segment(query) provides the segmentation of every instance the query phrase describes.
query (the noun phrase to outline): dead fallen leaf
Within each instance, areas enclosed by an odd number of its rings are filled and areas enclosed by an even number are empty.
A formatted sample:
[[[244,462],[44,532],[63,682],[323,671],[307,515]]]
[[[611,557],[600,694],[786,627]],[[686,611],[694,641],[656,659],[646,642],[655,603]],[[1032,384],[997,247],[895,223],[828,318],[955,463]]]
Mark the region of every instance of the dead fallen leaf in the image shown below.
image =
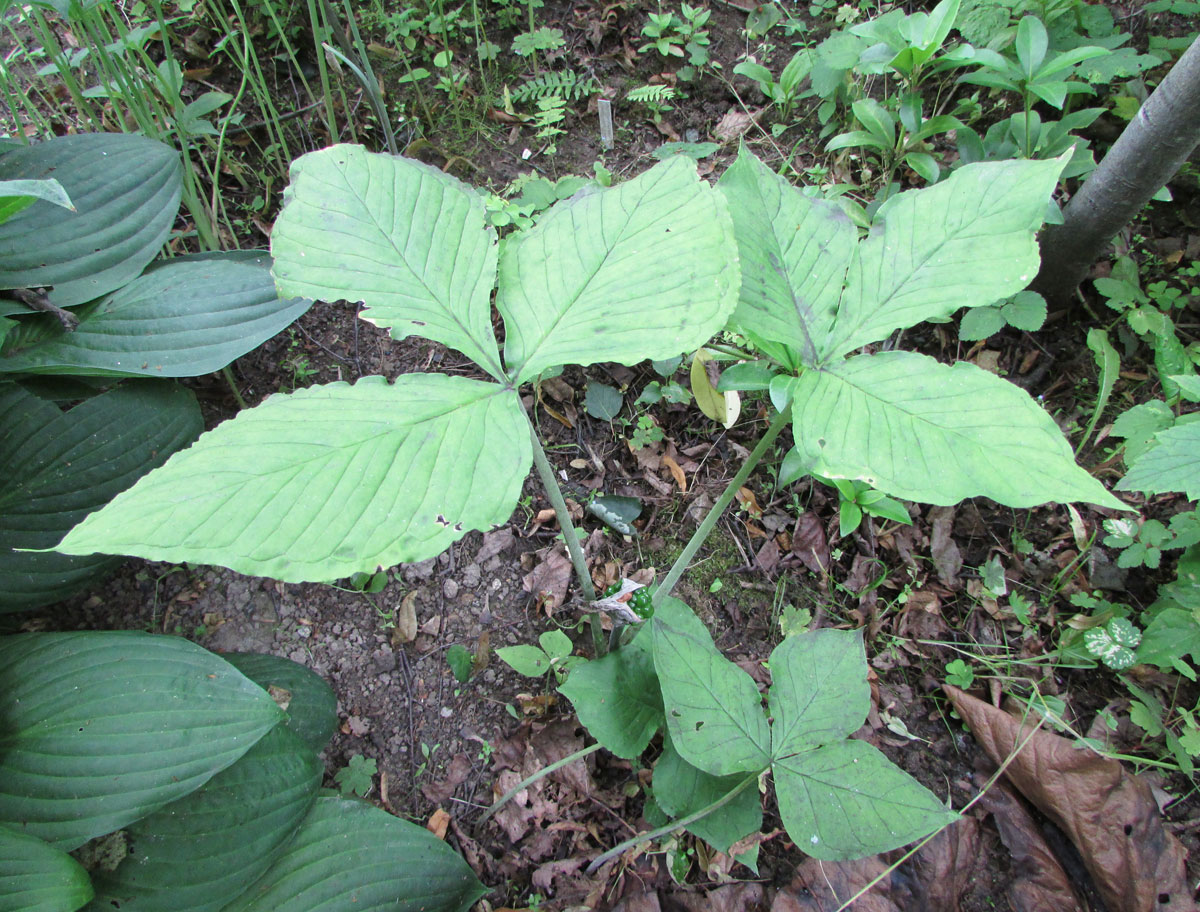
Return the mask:
[[[1076,747],[1075,742],[1042,730],[1034,731],[1034,721],[1015,717],[947,684],[942,687],[991,760],[1000,766],[1023,741],[1029,740],[1006,767],[1005,776],[1072,840],[1107,906],[1115,912],[1179,912],[1195,910],[1186,882],[1184,846],[1163,827],[1150,787],[1144,780],[1128,773],[1119,762]]]
[[[762,572],[769,577],[773,575],[778,565],[780,558],[780,549],[775,540],[772,538],[767,540],[763,546],[758,552],[755,559],[757,565]]]
[[[908,891],[897,883],[893,874],[884,874],[888,866],[876,855],[867,858],[844,862],[823,862],[809,857],[800,865],[790,885],[779,892],[771,906],[771,912],[834,912],[878,876],[885,875],[850,907],[856,912],[903,912],[905,906],[901,904],[908,896]]]
[[[671,897],[683,909],[693,912],[752,912],[763,907],[764,897],[761,885],[754,883],[738,883],[718,887],[705,893],[677,893]]]
[[[712,137],[719,142],[727,142],[738,138],[749,129],[756,119],[753,115],[736,109],[730,109],[712,130]]]
[[[916,853],[911,862],[915,908],[932,912],[959,912],[961,898],[975,880],[976,865],[980,863],[980,835],[978,822],[973,817],[962,817],[953,824],[940,831]],[[1055,912],[1070,912],[1067,908]]]
[[[447,800],[470,774],[471,770],[471,763],[466,753],[458,753],[452,759],[448,765],[445,778],[439,781],[429,783],[422,787],[422,792],[429,801],[434,804],[439,804]]]
[[[575,873],[586,863],[587,859],[581,858],[567,858],[542,864],[533,871],[531,879],[534,886],[552,895],[555,891],[553,882],[556,878]]]
[[[549,615],[563,604],[571,578],[572,568],[570,560],[562,551],[555,547],[543,553],[541,562],[522,578],[524,591],[533,594],[542,609]]]
[[[365,736],[369,731],[369,726],[367,722],[359,716],[350,715],[340,727],[341,733],[361,738]]]
[[[932,507],[927,514],[931,524],[930,543],[930,554],[940,581],[947,587],[955,590],[961,587],[957,576],[963,565],[962,555],[952,537],[955,507]]]
[[[475,557],[476,563],[482,563],[506,550],[515,543],[515,538],[511,527],[506,527],[483,534],[482,543]]]
[[[822,523],[813,511],[806,511],[798,517],[792,533],[792,550],[806,567],[814,573],[823,573],[828,569],[830,558],[827,538]]]
[[[415,608],[418,590],[413,590],[404,596],[396,610],[395,625],[391,633],[391,640],[394,647],[410,642],[416,638],[418,628]]]
[[[661,460],[663,465],[667,467],[680,490],[680,493],[686,493],[687,489],[687,481],[683,470],[677,462],[670,455],[663,455]]]
[[[440,840],[444,840],[450,821],[450,815],[439,807],[433,812],[425,827]]]
[[[757,519],[761,519],[763,512],[757,501],[756,496],[750,488],[743,486],[736,492],[735,497],[738,502],[746,511],[751,516]]]
[[[1012,856],[1013,878],[1009,886],[1009,899],[1015,912],[1038,912],[1052,908],[1058,912],[1081,912],[1082,906],[1070,883],[1068,876],[1044,838],[1039,826],[1017,796],[1005,782],[999,781],[980,798],[979,805],[992,814],[1002,841]]]

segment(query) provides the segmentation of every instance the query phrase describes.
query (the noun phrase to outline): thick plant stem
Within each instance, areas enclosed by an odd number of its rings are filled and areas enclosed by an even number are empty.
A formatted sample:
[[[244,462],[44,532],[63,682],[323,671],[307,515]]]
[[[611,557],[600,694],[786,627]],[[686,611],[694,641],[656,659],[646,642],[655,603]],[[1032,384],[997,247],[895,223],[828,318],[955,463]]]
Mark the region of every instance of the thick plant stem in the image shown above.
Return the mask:
[[[475,824],[476,831],[509,801],[521,791],[542,778],[558,769],[586,756],[600,749],[602,745],[598,742],[571,754],[545,767],[522,781],[507,792],[484,812]]]
[[[758,773],[749,776],[730,791],[713,803],[691,814],[673,821],[663,827],[636,836],[624,841],[601,855],[591,862],[586,870],[587,874],[593,874],[608,860],[621,854],[628,848],[657,839],[684,828],[694,822],[718,810],[730,802],[750,785],[758,781]]]
[[[663,598],[668,596],[722,515],[759,462],[772,445],[776,438],[790,419],[790,408],[785,408],[776,415],[765,434],[751,452],[746,461],[708,513],[688,542],[663,581],[654,593],[653,603],[657,607]]]
[[[532,441],[534,464],[540,479],[557,517],[573,566],[582,588],[585,601],[590,603],[596,600],[594,587],[586,565],[586,561],[567,507],[551,466],[539,439],[532,421],[528,421]]]

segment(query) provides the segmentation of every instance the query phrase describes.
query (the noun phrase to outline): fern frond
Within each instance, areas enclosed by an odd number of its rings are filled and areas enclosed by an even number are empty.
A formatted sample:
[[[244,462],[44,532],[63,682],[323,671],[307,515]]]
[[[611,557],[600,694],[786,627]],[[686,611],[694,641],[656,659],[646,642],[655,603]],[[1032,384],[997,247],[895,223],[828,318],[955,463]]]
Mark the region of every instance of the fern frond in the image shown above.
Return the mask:
[[[676,92],[673,87],[665,85],[646,85],[630,90],[626,95],[627,101],[642,103],[658,103],[668,101],[676,97]]]
[[[521,103],[538,100],[555,94],[565,100],[578,100],[598,89],[598,85],[592,75],[581,76],[574,71],[569,70],[561,73],[551,72],[526,81],[511,91],[511,95],[513,103]]]

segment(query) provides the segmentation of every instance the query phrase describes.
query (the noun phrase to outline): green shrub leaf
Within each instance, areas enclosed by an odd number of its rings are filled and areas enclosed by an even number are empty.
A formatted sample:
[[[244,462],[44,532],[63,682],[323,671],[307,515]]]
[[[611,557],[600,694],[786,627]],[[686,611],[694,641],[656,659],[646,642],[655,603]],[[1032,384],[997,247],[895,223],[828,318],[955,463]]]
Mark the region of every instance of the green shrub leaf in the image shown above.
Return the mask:
[[[278,724],[233,765],[214,776],[201,788],[125,828],[130,853],[112,873],[96,875],[97,903],[128,912],[217,912],[263,875],[293,837],[317,796],[324,770],[315,753],[288,728]]]
[[[1118,490],[1149,493],[1184,492],[1189,500],[1200,500],[1200,420],[1162,430],[1156,435],[1157,445],[1138,457],[1130,467],[1128,472],[1116,486]]]
[[[507,240],[500,264],[500,287],[496,302],[506,327],[505,358],[512,379],[520,384],[558,365],[609,362],[633,364],[645,359],[664,359],[699,347],[724,326],[736,303],[739,280],[736,249],[723,196],[698,178],[694,162],[677,157],[611,189],[580,195],[556,205],[532,228]]]
[[[93,895],[93,887],[85,869],[71,856],[36,837],[0,825],[0,908],[25,912],[74,912],[90,901]]]
[[[86,134],[63,137],[0,154],[0,180],[58,180],[77,209],[73,212],[47,201],[38,201],[0,226],[0,289],[54,286],[48,297],[56,306],[71,307],[100,297],[130,282],[155,257],[175,221],[182,190],[182,168],[178,151],[160,142],[132,134]]]
[[[575,667],[566,682],[558,688],[571,701],[580,721],[594,738],[618,757],[632,759],[640,755],[663,722],[663,706],[651,650],[651,629],[645,624],[631,642],[599,659]]]
[[[219,657],[181,638],[126,632],[20,634],[0,639],[0,691],[8,697],[5,726],[0,735],[0,819],[67,851],[99,835],[110,833],[194,791],[243,755],[283,717],[268,694]]]
[[[821,860],[842,860],[869,856],[912,842],[957,819],[935,796],[871,745],[851,738],[773,762],[773,773],[781,817],[789,835],[803,852]]]
[[[966,362],[947,367],[926,356],[905,352],[888,352],[850,359],[800,376],[793,408],[796,444],[813,472],[829,478],[857,479],[901,499],[948,505],[969,497],[984,496],[1013,507],[1029,507],[1050,501],[1085,501],[1116,509],[1127,508],[1074,462],[1070,447],[1051,417],[1020,388]]]
[[[768,703],[772,721],[772,756],[778,759],[847,737],[859,728],[866,719],[870,705],[870,690],[866,675],[866,658],[861,631],[819,629],[800,636],[789,636],[773,650],[769,663],[773,678]]]
[[[532,462],[528,425],[515,394],[495,384],[435,374],[409,374],[390,384],[382,377],[366,377],[355,384],[335,383],[275,396],[223,424],[70,532],[58,548],[68,554],[125,553],[157,560],[214,563],[245,573],[292,581],[326,581],[435,556],[471,530],[486,530],[510,516]]]
[[[652,622],[654,664],[660,682],[668,731],[680,755],[690,764],[716,777],[762,770],[770,763],[770,732],[757,687],[750,675],[723,657],[714,644],[706,627],[684,603],[668,596],[658,605]]]
[[[273,336],[304,313],[312,303],[302,298],[279,300],[270,271],[270,260],[264,253],[242,252],[203,254],[160,261],[138,278],[79,313],[80,323],[73,332],[66,332],[56,318],[48,314],[27,318],[6,337],[0,358],[0,372],[57,373],[91,376],[191,377],[217,371]]]
[[[0,510],[0,613],[36,607],[65,598],[120,562],[109,557],[71,557],[53,552],[29,553],[15,549],[52,549],[67,531],[179,449],[193,442],[203,429],[201,413],[192,392],[165,381],[135,381],[85,401],[68,412],[12,383],[0,385]]]
[[[329,301],[365,301],[364,319],[389,330],[396,339],[416,334],[460,350],[498,379],[502,376],[499,354],[491,326],[491,295],[496,273],[497,244],[495,230],[486,225],[483,198],[466,185],[436,168],[402,157],[367,152],[363,147],[343,144],[302,156],[293,163],[284,206],[272,230],[271,248],[275,261],[274,270],[280,294]]]
[[[857,246],[857,231],[841,208],[834,203],[802,194],[744,148],[733,166],[727,169],[717,184],[728,200],[741,261],[742,281],[740,297],[732,322],[752,337],[785,343],[812,365],[817,360],[817,343],[831,332],[846,273]]]
[[[316,909],[353,909],[357,912],[464,912],[487,891],[460,857],[427,830],[390,815],[363,802],[323,796],[316,801],[292,843],[256,885],[225,908],[227,912],[311,912]]]

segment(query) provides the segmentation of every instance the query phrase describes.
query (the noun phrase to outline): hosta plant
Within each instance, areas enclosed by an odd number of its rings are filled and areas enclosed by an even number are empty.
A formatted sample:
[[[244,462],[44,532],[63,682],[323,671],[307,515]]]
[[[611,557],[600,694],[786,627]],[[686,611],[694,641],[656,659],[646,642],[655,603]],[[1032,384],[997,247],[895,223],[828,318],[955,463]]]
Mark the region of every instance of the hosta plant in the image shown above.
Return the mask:
[[[320,906],[463,912],[485,891],[462,859],[427,831],[360,802],[319,796],[323,767],[318,757],[336,726],[336,700],[326,684],[312,672],[283,658],[251,654],[219,657],[181,638],[126,632],[27,633],[0,639],[0,693],[5,694],[5,728],[0,734],[0,908],[72,911],[90,903],[92,909],[305,912]]]
[[[454,178],[418,162],[343,145],[304,156],[293,165],[292,181],[271,238],[277,284],[282,294],[365,301],[364,318],[402,338],[414,334],[457,348],[491,380],[426,373],[322,385],[275,397],[220,426],[71,532],[59,547],[70,554],[127,553],[159,560],[208,562],[291,581],[326,580],[434,556],[471,530],[485,530],[510,518],[534,458],[554,500],[562,501],[520,399],[519,387],[562,365],[664,359],[698,347],[724,326],[736,302],[739,280],[737,253],[723,196],[698,178],[693,163],[679,159],[662,163],[619,187],[583,191],[551,208],[536,225],[498,243],[480,195]],[[493,330],[492,295],[504,329],[503,355]],[[576,545],[572,553],[586,592],[591,588]]]

